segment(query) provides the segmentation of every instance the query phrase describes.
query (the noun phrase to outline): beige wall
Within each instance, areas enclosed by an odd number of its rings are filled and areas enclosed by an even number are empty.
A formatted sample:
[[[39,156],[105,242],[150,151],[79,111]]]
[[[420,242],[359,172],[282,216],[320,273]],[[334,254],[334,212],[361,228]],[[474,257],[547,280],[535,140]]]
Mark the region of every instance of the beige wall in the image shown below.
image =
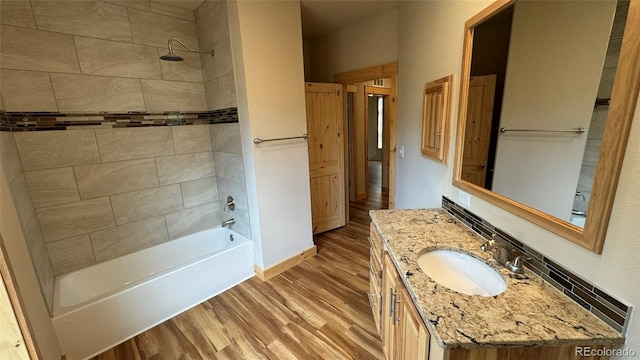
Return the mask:
[[[72,112],[107,111],[204,111],[206,106],[201,60],[198,54],[175,51],[187,60],[180,62],[160,61],[159,56],[167,52],[167,39],[174,36],[193,47],[199,47],[194,13],[152,1],[36,1],[4,1],[0,2],[1,22],[0,45],[1,88],[6,111],[49,111]]]
[[[256,137],[265,138],[295,136],[306,133],[306,112],[305,105],[300,4],[292,1],[230,1],[228,5],[230,29],[242,140],[251,222],[251,227],[255,251],[255,263],[264,270],[313,246],[312,234],[308,156],[307,143],[301,140],[287,142],[267,143],[257,146],[251,140]]]
[[[390,63],[397,61],[398,47],[398,10],[393,10],[336,32],[322,36],[311,41],[309,46],[310,56],[310,78],[307,77],[306,81],[329,82],[334,82],[334,75],[343,72],[366,68],[372,66]]]
[[[440,207],[443,194],[457,202],[459,190],[451,185],[452,177],[452,166],[443,167],[420,157],[419,114],[421,107],[420,91],[426,80],[453,73],[458,85],[462,50],[464,22],[490,3],[490,1],[475,1],[471,2],[401,2],[399,28],[399,61],[401,66],[399,84],[398,146],[405,146],[406,158],[398,158],[397,185],[397,206],[401,208]],[[574,272],[634,306],[640,305],[640,294],[637,290],[637,280],[640,275],[640,244],[637,240],[637,209],[640,202],[640,106],[637,106],[607,237],[602,255],[596,255],[578,246],[503,210],[472,196],[470,209],[476,213],[564,267]],[[640,321],[634,311],[627,335],[626,347],[640,349]],[[452,106],[454,126],[457,113],[459,93],[455,92]],[[455,152],[452,147],[450,157]],[[455,130],[451,136],[455,139]]]
[[[513,129],[560,129],[589,128],[599,84],[616,6],[616,1],[577,2],[573,1],[552,2],[524,1],[516,4],[514,10],[500,126]],[[543,211],[564,220],[569,221],[574,201],[587,135],[558,135],[505,133],[499,135],[493,181],[493,191]],[[545,18],[543,27],[539,23],[541,18]]]

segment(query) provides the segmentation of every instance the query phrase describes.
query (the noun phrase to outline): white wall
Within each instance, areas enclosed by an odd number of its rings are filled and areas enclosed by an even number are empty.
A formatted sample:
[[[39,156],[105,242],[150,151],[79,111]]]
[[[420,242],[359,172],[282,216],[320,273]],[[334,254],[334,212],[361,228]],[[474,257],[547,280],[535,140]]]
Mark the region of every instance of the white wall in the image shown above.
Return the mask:
[[[0,230],[7,253],[11,260],[10,268],[12,269],[32,332],[43,360],[60,360],[60,349],[55,331],[53,327],[45,301],[40,288],[18,217],[10,192],[8,183],[3,171],[0,171]]]
[[[448,2],[408,1],[401,2],[398,26],[398,52],[399,71],[397,143],[398,150],[404,147],[406,157],[397,159],[396,194],[396,207],[405,208],[440,207],[442,195],[446,186],[451,183],[452,165],[446,166],[421,156],[421,139],[422,93],[426,82],[452,74],[454,75],[451,124],[454,131],[456,126],[458,105],[460,72],[464,23],[468,18],[486,6],[490,1],[459,1]],[[452,145],[448,158],[453,159],[454,149]]]
[[[306,133],[306,117],[300,9],[299,2],[287,1],[230,1],[228,6],[231,42],[244,156],[253,240],[256,248],[256,264],[264,270],[313,246],[311,215],[308,150],[306,141],[298,140],[253,145],[252,139],[257,137],[264,138],[297,136]]]
[[[616,7],[616,1],[589,1],[585,2],[567,1],[554,2],[524,1],[516,3],[513,18],[500,126],[512,129],[562,129],[589,128],[599,84]],[[587,137],[587,133],[579,135],[570,134],[516,133],[499,134],[493,185],[493,191],[568,221],[571,214]],[[544,18],[544,26],[540,26],[540,20]]]
[[[438,165],[420,156],[420,130],[421,91],[425,81],[452,73],[455,77],[452,110],[453,131],[451,140],[455,139],[459,93],[458,93],[464,22],[492,2],[480,0],[460,2],[402,2],[400,7],[398,48],[400,69],[399,88],[398,146],[406,146],[406,158],[398,158],[397,181],[397,208],[440,207],[443,194],[457,202],[459,190],[451,185],[453,164],[447,167]],[[604,249],[602,255],[597,255],[486,202],[472,196],[470,209],[560,264],[611,293],[632,306],[640,306],[640,294],[637,280],[640,276],[640,242],[636,239],[640,230],[637,220],[638,205],[640,201],[640,105],[636,111]],[[640,349],[640,321],[635,310],[627,334],[626,347]],[[451,159],[455,149],[451,148],[449,154]]]
[[[397,61],[398,47],[398,10],[394,10],[356,24],[336,32],[322,36],[311,41],[310,51],[311,63],[311,78],[306,81],[333,82],[335,74],[390,63]]]

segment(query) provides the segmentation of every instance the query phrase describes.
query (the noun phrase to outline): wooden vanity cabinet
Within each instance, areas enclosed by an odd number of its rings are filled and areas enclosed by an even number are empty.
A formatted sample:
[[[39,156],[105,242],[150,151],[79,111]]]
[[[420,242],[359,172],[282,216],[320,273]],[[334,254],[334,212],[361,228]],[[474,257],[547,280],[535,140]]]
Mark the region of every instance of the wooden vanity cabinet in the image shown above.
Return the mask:
[[[508,347],[504,348],[492,347],[465,349],[444,349],[439,346],[434,346],[430,349],[430,344],[436,344],[422,320],[389,255],[384,249],[381,239],[372,224],[370,238],[371,252],[369,268],[370,272],[370,285],[369,298],[377,328],[381,337],[384,349],[385,359],[390,360],[496,360],[503,359],[536,360],[544,359],[555,360],[604,360],[610,357],[604,356],[585,357],[575,354],[575,346],[566,345],[562,346],[537,347]],[[590,346],[595,349],[600,349],[605,347],[599,346]]]
[[[386,359],[418,360],[427,360],[429,353],[429,342],[430,336],[407,291],[402,283],[388,254],[384,254],[382,289],[382,298],[381,335]]]

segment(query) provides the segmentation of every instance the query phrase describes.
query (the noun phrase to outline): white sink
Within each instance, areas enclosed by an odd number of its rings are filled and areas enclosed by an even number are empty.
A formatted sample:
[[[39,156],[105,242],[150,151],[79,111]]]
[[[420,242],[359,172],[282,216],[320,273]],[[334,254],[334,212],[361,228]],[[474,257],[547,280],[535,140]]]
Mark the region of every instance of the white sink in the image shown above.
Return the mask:
[[[424,253],[418,256],[418,264],[423,271],[431,278],[438,283],[452,290],[469,295],[485,296],[487,297],[497,295],[503,292],[507,287],[504,278],[496,271],[487,264],[476,258],[460,252],[448,250],[435,250]]]

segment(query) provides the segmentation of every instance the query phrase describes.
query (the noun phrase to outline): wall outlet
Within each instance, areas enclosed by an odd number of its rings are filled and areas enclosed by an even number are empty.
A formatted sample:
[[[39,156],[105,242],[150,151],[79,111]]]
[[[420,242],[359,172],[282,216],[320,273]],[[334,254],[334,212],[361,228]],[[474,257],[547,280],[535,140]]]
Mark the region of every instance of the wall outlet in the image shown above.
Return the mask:
[[[461,190],[459,192],[459,200],[460,204],[468,208],[470,207],[470,194],[467,193]]]

